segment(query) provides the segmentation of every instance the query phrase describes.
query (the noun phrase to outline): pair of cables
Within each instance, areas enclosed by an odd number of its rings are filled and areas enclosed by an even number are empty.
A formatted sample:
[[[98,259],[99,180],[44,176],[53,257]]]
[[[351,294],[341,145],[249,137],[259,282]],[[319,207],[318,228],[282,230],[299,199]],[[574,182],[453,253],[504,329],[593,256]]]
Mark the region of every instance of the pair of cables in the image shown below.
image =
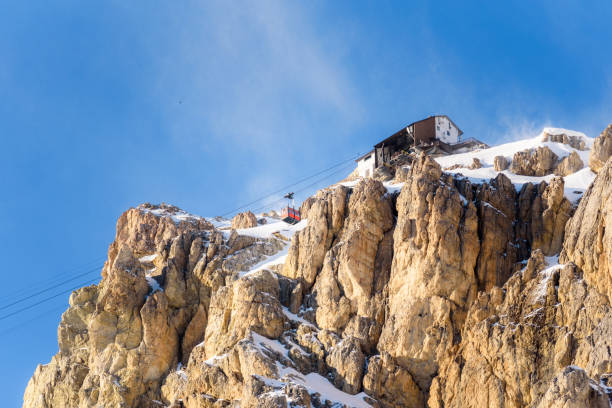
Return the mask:
[[[27,288],[15,291],[9,296],[4,296],[0,305],[0,324],[13,317],[17,317],[30,310],[47,303],[79,288],[99,281],[99,272],[103,265],[104,256],[90,262],[75,270],[56,275],[51,279]],[[334,176],[347,171],[354,166],[354,162],[361,154],[357,154],[324,169],[316,172],[275,190],[259,198],[225,213],[221,216],[227,216],[268,199],[280,193],[313,179],[314,181],[297,189],[294,193],[299,193],[307,190]],[[36,320],[65,309],[65,304],[60,308],[48,308],[41,313],[29,319],[20,322],[12,327],[0,328],[0,335],[6,335]],[[282,202],[283,198],[265,204],[251,211],[255,212]],[[92,268],[91,264],[96,264]]]

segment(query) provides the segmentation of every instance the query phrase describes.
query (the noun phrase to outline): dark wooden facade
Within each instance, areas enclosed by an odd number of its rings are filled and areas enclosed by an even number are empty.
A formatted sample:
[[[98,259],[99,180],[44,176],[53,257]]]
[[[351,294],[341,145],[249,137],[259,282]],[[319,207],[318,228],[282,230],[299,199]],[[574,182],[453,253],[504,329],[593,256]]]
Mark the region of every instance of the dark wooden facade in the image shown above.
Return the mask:
[[[415,146],[432,144],[436,139],[435,117],[433,116],[413,123],[397,132],[374,146],[375,152],[375,167],[378,167],[384,163],[388,162],[393,154],[400,151],[408,151]]]
[[[435,118],[436,117],[432,116],[425,119],[415,122],[408,127],[414,128],[414,139],[415,145],[426,144],[432,143],[436,138],[436,129]]]
[[[461,141],[460,137],[463,133],[449,117],[445,115],[433,116],[414,122],[380,142],[374,146],[374,169],[389,163],[394,155],[399,152],[425,152],[434,156],[450,154],[462,148],[483,147],[487,145],[475,139],[471,141]],[[436,130],[436,117],[442,117],[446,119],[456,128],[459,133],[459,142],[450,144],[439,139]],[[364,159],[367,155],[357,160],[358,161]]]

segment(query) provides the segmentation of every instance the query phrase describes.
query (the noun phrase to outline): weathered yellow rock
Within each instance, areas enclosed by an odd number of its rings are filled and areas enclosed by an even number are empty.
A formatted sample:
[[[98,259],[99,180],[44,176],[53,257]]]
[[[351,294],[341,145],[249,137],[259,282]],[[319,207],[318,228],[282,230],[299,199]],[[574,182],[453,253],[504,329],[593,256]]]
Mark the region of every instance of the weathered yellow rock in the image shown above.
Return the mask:
[[[245,212],[239,213],[232,219],[232,223],[231,225],[232,229],[236,229],[249,228],[255,227],[258,225],[256,216],[252,212],[249,211]]]
[[[509,165],[508,161],[505,156],[496,156],[495,155],[493,163],[495,172],[496,171],[502,171],[507,169]]]
[[[510,171],[516,174],[530,176],[544,176],[552,173],[558,162],[558,157],[549,147],[546,146],[542,147],[538,147],[534,149],[530,149],[515,153],[510,166]]]
[[[376,355],[371,357],[368,362],[368,368],[365,376],[363,382],[364,391],[369,394],[379,399],[383,407],[419,407],[423,406],[423,394],[414,381],[410,373],[405,369],[393,362],[391,356],[384,352],[382,355]]]
[[[611,340],[605,333],[612,324],[612,309],[602,301],[602,297],[581,279],[574,265],[547,267],[541,252],[537,251],[523,272],[513,275],[504,286],[503,291],[489,294],[482,292],[470,310],[462,335],[461,345],[451,349],[449,355],[441,362],[439,375],[434,380],[430,390],[429,407],[482,407],[486,406],[523,407],[549,404],[550,400],[545,394],[559,395],[553,377],[568,364],[583,367],[589,377],[596,380],[609,370],[611,358],[608,348]],[[584,382],[581,389],[565,390],[567,400],[584,401]]]
[[[220,288],[213,296],[210,306],[205,338],[205,347],[207,359],[224,353],[247,335],[252,330],[262,335],[272,338],[278,338],[284,330],[286,319],[279,301],[279,293],[278,278],[267,270],[262,270],[244,277],[234,282],[232,286]]]
[[[589,166],[593,172],[598,173],[604,166],[612,154],[612,124],[609,124],[604,131],[595,140],[589,158]]]
[[[343,225],[345,215],[346,199],[349,189],[341,186],[318,192],[313,203],[307,211],[308,215],[308,226],[295,234],[282,272],[285,276],[302,281],[307,289],[312,286],[318,273],[321,268],[327,251]]]
[[[337,186],[323,190],[301,206],[309,225],[294,235],[284,266],[243,274],[286,246],[285,238],[258,239],[233,232],[226,236],[204,220],[170,206],[144,206],[127,211],[119,220],[116,238],[110,248],[101,283],[75,291],[58,329],[59,352],[48,365],[38,367],[26,390],[23,407],[158,407],[161,401],[168,407],[285,407],[291,404],[308,407],[360,399],[363,391],[373,407],[558,407],[605,406],[612,363],[612,279],[610,273],[612,161],[604,166],[571,219],[573,209],[564,197],[561,177],[538,185],[526,183],[519,193],[503,174],[486,183],[474,184],[460,176],[444,174],[437,163],[423,154],[394,174],[405,182],[400,195],[392,194],[376,179],[361,180],[352,187]],[[561,266],[551,264],[562,247]]]
[[[573,262],[583,271],[585,279],[591,285],[612,300],[612,159],[608,161],[600,171],[592,186],[587,191],[581,200],[575,214],[568,223],[565,232],[566,237],[560,259],[561,262]]]
[[[413,164],[411,179],[405,183],[397,202],[398,217],[394,235],[394,254],[389,287],[389,310],[378,346],[379,351],[389,354],[407,368],[421,389],[427,389],[437,370],[439,360],[455,341],[469,305],[476,292],[476,279],[474,271],[479,249],[476,209],[470,201],[465,207],[459,193],[440,182],[441,173],[440,166],[427,156],[422,156]]]
[[[570,154],[561,160],[555,169],[554,174],[558,176],[566,176],[574,173],[584,167],[584,163],[578,154],[574,150]]]

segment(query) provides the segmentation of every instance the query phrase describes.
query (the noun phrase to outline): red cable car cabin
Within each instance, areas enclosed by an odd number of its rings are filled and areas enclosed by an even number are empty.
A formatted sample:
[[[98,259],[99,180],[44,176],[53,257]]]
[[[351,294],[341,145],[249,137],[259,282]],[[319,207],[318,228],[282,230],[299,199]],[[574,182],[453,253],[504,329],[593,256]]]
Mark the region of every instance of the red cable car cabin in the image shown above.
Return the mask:
[[[295,209],[295,208],[288,206],[281,209],[281,220],[290,224],[296,224],[301,221],[301,218],[300,211]]]

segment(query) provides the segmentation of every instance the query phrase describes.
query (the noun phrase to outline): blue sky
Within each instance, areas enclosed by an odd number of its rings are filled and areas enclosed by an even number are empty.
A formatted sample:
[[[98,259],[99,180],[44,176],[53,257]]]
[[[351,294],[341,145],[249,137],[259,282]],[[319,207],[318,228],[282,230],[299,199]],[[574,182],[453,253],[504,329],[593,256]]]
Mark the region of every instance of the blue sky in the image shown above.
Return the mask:
[[[142,202],[168,202],[200,215],[218,215],[288,183],[353,156],[412,121],[437,113],[450,115],[466,134],[493,144],[532,134],[545,125],[570,128],[595,136],[612,120],[612,36],[609,27],[612,10],[610,2],[546,1],[522,2],[448,2],[296,1],[219,2],[175,1],[93,1],[1,1],[0,31],[0,253],[3,263],[0,307],[62,278],[99,264],[113,238],[116,218],[125,210]],[[15,316],[1,319],[14,308],[0,309],[0,386],[9,406],[20,406],[24,388],[38,362],[46,363],[57,350],[56,327],[68,296],[64,295]]]

